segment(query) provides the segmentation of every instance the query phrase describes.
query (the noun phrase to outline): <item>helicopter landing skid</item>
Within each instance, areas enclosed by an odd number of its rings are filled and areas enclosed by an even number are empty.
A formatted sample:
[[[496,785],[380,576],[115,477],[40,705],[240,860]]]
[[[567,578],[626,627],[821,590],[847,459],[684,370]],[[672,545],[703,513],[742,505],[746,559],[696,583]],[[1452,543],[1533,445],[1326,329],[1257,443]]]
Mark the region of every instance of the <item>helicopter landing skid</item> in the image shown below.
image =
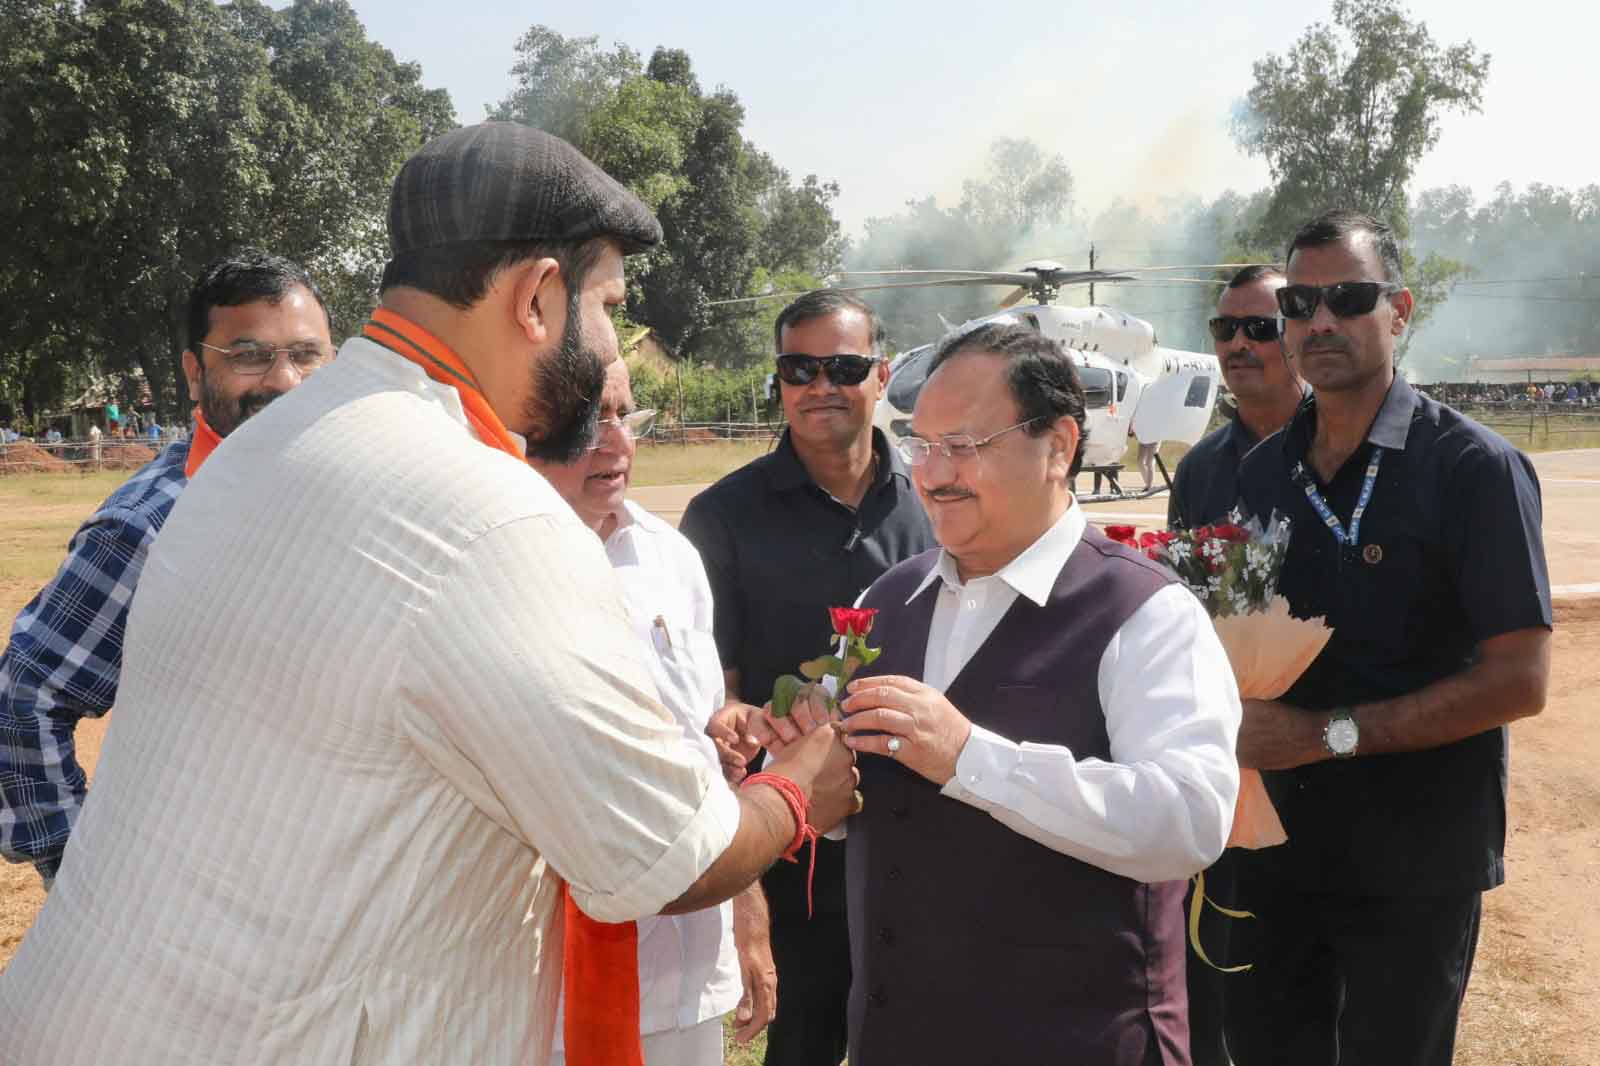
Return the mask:
[[[1159,452],[1154,455],[1155,464],[1160,473],[1162,484],[1152,484],[1151,488],[1132,491],[1122,489],[1118,478],[1125,468],[1120,464],[1096,467],[1082,467],[1080,474],[1094,475],[1097,491],[1082,494],[1074,493],[1074,499],[1081,504],[1134,501],[1152,498],[1172,491],[1171,477]],[[1102,479],[1111,486],[1111,492],[1101,492],[1097,489]]]

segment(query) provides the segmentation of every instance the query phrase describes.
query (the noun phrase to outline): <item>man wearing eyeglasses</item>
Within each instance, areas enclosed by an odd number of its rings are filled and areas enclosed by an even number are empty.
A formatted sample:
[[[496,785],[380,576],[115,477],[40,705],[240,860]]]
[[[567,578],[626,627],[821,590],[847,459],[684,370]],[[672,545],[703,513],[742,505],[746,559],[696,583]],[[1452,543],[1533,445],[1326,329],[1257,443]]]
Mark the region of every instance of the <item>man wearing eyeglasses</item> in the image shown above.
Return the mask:
[[[719,755],[705,731],[710,715],[724,702],[724,682],[712,630],[712,596],[699,555],[682,534],[626,497],[637,440],[649,432],[657,412],[635,407],[627,365],[620,357],[607,367],[595,442],[572,463],[530,457],[530,464],[543,475],[601,541],[620,582],[629,619],[663,703],[681,725],[686,745],[714,771]],[[741,994],[740,952],[735,948],[734,904],[728,903],[687,914],[640,919],[637,924],[640,1025],[646,1066],[710,1066],[723,1061],[722,1017],[739,1005]],[[764,1027],[771,1011],[765,987],[761,987],[737,1035],[746,1042]],[[764,920],[755,930],[759,941],[748,950],[771,967]],[[559,1033],[553,1066],[569,1061]]]
[[[849,1053],[852,1066],[910,1063],[1188,1063],[1182,903],[1186,878],[1215,860],[1227,836],[1239,781],[1233,746],[1240,708],[1231,672],[1204,609],[1169,572],[1088,525],[1069,488],[1082,456],[1085,397],[1071,362],[1056,342],[1025,326],[992,323],[948,340],[936,352],[901,450],[941,545],[885,573],[861,601],[879,612],[871,635],[882,654],[850,684],[843,724],[860,759],[864,808],[848,820],[847,876],[853,965]],[[790,719],[757,723],[777,751],[817,724],[804,705]]]
[[[889,567],[934,545],[932,533],[903,466],[870,419],[888,376],[877,319],[870,307],[850,294],[821,290],[801,296],[779,313],[774,330],[778,381],[788,427],[775,450],[727,476],[692,500],[679,526],[705,560],[715,605],[715,636],[725,672],[728,703],[713,719],[711,731],[733,780],[742,776],[757,748],[746,739],[749,714],[769,699],[774,681],[827,647],[831,632],[827,607],[848,605]],[[850,970],[841,845],[823,840],[817,850],[812,904],[808,909],[807,870],[797,864],[779,863],[762,880],[771,912],[771,945],[777,976],[777,1012],[768,1035],[767,1066],[836,1066],[844,1055]]]
[[[49,888],[86,794],[86,777],[75,756],[74,732],[79,719],[104,715],[115,703],[121,669],[125,622],[150,546],[188,480],[215,446],[249,417],[298,384],[333,355],[330,322],[320,291],[302,267],[258,250],[244,250],[207,265],[194,283],[188,314],[189,346],[182,355],[197,427],[193,440],[173,443],[118,488],[76,532],[58,574],[17,617],[0,666],[0,852],[11,862],[32,862]]]
[[[1237,1041],[1229,1027],[1229,1049],[1240,1066],[1268,1063],[1443,1066],[1452,1060],[1457,1018],[1475,953],[1483,893],[1504,881],[1508,723],[1540,712],[1546,696],[1552,614],[1541,532],[1541,492],[1531,462],[1502,438],[1415,390],[1396,372],[1393,353],[1414,309],[1393,231],[1368,216],[1338,210],[1307,223],[1289,244],[1286,285],[1277,292],[1287,351],[1315,392],[1286,428],[1244,458],[1240,492],[1253,513],[1288,513],[1294,528],[1279,587],[1297,616],[1323,616],[1334,632],[1325,650],[1280,702],[1247,701],[1238,746],[1240,764],[1261,769],[1289,838],[1252,868],[1252,900],[1262,920],[1253,976],[1257,1017]]]
[[[1304,397],[1305,387],[1284,353],[1281,342],[1276,292],[1286,281],[1277,267],[1258,265],[1243,268],[1229,282],[1208,325],[1226,386],[1234,401],[1227,423],[1200,440],[1185,455],[1175,471],[1168,509],[1168,526],[1193,528],[1222,519],[1236,506],[1238,464],[1255,445],[1287,423]]]

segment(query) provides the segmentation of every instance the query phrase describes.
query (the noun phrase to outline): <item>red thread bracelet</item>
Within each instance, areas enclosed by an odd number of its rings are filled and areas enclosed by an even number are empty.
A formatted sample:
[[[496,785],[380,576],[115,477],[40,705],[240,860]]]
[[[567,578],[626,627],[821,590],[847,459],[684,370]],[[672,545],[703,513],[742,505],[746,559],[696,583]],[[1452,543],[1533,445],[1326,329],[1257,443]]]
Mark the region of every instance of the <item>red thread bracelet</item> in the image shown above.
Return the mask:
[[[747,777],[741,786],[741,790],[757,783],[771,785],[785,800],[797,824],[796,835],[781,856],[785,861],[798,862],[797,853],[809,839],[811,846],[810,862],[807,875],[808,919],[812,913],[812,884],[815,868],[817,831],[808,821],[809,804],[800,786],[789,778],[771,772],[762,772]]]

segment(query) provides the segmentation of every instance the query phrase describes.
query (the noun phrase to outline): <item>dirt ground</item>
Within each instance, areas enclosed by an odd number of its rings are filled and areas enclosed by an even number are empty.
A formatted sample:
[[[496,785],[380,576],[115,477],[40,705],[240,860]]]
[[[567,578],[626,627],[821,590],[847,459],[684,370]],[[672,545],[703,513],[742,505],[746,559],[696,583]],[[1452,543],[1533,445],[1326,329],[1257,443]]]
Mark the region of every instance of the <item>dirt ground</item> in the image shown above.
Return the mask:
[[[1557,601],[1551,698],[1542,716],[1513,725],[1507,886],[1488,894],[1477,963],[1463,1016],[1457,1061],[1464,1066],[1582,1066],[1600,1058],[1600,910],[1600,773],[1600,722],[1593,713],[1595,691],[1600,691],[1600,451],[1543,454],[1535,458],[1544,487],[1546,547]],[[0,865],[0,966],[10,959],[44,897],[32,868]],[[1160,499],[1133,504],[1102,504],[1089,509],[1096,520],[1159,523],[1166,503]],[[639,501],[675,521],[697,485],[637,491]],[[80,756],[91,773],[107,721],[83,723],[78,732]],[[6,618],[28,597],[9,587],[0,590]]]

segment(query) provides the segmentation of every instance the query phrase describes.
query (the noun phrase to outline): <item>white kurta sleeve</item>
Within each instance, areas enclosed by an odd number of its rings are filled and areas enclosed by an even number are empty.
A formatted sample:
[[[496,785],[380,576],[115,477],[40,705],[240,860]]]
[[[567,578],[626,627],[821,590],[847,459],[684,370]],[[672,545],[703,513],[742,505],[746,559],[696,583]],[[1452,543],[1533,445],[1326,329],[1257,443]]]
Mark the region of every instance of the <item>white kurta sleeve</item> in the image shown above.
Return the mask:
[[[1110,743],[1111,761],[1076,757],[1066,747],[1015,741],[975,726],[944,794],[985,810],[1008,827],[1057,851],[1135,880],[1150,882],[1180,879],[1208,867],[1223,851],[1239,789],[1235,743],[1242,713],[1231,669],[1202,606],[1185,588],[1174,584],[1153,595],[1115,634],[1099,662],[1098,687]]]
[[[731,843],[739,821],[739,803],[713,767],[682,743],[682,729],[661,706],[625,614],[616,580],[597,539],[569,517],[535,516],[500,525],[474,540],[439,581],[437,594],[416,620],[399,678],[402,721],[425,759],[489,817],[540,853],[569,884],[580,908],[601,921],[624,921],[655,913],[685,891]]]

